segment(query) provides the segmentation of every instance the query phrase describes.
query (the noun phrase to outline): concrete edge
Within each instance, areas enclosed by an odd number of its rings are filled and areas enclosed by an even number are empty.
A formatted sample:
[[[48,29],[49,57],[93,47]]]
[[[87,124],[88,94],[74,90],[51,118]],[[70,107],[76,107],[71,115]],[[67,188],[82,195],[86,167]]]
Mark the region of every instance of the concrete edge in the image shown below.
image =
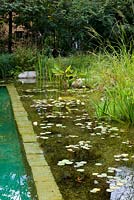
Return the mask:
[[[21,135],[27,160],[29,165],[30,165],[37,192],[38,198],[40,200],[63,200],[63,198],[56,183],[49,166],[44,157],[43,152],[39,146],[39,144],[36,139],[36,136],[33,129],[32,123],[29,121],[27,113],[24,108],[21,101],[16,89],[14,85],[12,84],[6,86],[9,93],[16,122],[19,132],[20,136]]]

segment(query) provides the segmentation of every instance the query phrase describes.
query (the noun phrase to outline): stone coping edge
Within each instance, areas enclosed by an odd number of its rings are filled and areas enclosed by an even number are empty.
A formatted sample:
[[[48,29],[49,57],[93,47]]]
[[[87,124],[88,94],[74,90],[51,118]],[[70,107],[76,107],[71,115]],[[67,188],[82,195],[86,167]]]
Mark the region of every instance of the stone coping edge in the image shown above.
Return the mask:
[[[14,85],[12,84],[8,84],[10,85],[3,85],[7,87],[8,92],[10,96],[12,106],[14,114],[14,116],[18,129],[19,133],[21,136],[24,147],[25,152],[26,154],[26,158],[31,169],[37,192],[38,198],[38,200],[63,200],[63,198],[57,185],[51,171],[49,166],[44,157],[43,152],[39,145],[38,141],[36,139],[36,135],[35,135],[31,121],[28,119],[28,115],[25,109],[24,108],[17,91]]]

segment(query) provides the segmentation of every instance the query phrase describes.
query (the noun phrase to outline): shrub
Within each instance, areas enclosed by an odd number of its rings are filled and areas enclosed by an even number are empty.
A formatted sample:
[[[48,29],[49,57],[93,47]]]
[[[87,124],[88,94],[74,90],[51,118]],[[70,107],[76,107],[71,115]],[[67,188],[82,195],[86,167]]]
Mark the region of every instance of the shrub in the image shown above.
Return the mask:
[[[12,74],[12,70],[14,70],[15,64],[14,56],[11,54],[1,54],[0,57],[0,78],[6,79],[4,78],[11,76]]]
[[[23,71],[34,70],[34,64],[36,63],[37,59],[37,50],[35,48],[19,47],[19,49],[18,47],[14,53],[15,65],[15,67],[16,69],[21,72]]]

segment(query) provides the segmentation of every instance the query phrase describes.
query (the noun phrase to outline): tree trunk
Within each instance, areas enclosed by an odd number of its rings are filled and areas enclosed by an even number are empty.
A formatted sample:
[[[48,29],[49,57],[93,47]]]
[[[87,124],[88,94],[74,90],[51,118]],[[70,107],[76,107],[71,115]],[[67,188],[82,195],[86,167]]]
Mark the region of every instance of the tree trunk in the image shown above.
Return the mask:
[[[8,52],[11,53],[12,53],[12,11],[9,12],[9,17],[8,21],[9,25],[8,40]]]

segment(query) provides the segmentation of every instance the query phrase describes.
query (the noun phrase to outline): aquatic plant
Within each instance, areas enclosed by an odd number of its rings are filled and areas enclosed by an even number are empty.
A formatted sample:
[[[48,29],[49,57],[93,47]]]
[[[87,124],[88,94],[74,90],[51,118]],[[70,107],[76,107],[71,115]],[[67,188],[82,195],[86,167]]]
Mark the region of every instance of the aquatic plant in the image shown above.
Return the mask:
[[[65,88],[67,88],[70,82],[70,80],[74,78],[75,76],[76,78],[76,74],[72,68],[71,65],[70,65],[66,67],[62,67],[55,64],[54,65],[54,66],[52,70],[53,73],[58,80],[61,87],[62,86]]]
[[[105,80],[105,84],[109,77],[109,83],[105,85],[104,86],[104,92],[105,90],[103,97],[100,102],[96,104],[96,113],[98,117],[103,117],[112,119],[121,122],[128,122],[132,124],[134,123],[134,111],[133,113],[134,105],[134,89],[133,84],[134,78],[133,80],[134,74],[133,70],[134,60],[134,56],[133,54],[131,55],[125,51],[122,52],[113,58],[109,57],[111,61],[111,68],[110,73],[103,74],[102,76]]]

